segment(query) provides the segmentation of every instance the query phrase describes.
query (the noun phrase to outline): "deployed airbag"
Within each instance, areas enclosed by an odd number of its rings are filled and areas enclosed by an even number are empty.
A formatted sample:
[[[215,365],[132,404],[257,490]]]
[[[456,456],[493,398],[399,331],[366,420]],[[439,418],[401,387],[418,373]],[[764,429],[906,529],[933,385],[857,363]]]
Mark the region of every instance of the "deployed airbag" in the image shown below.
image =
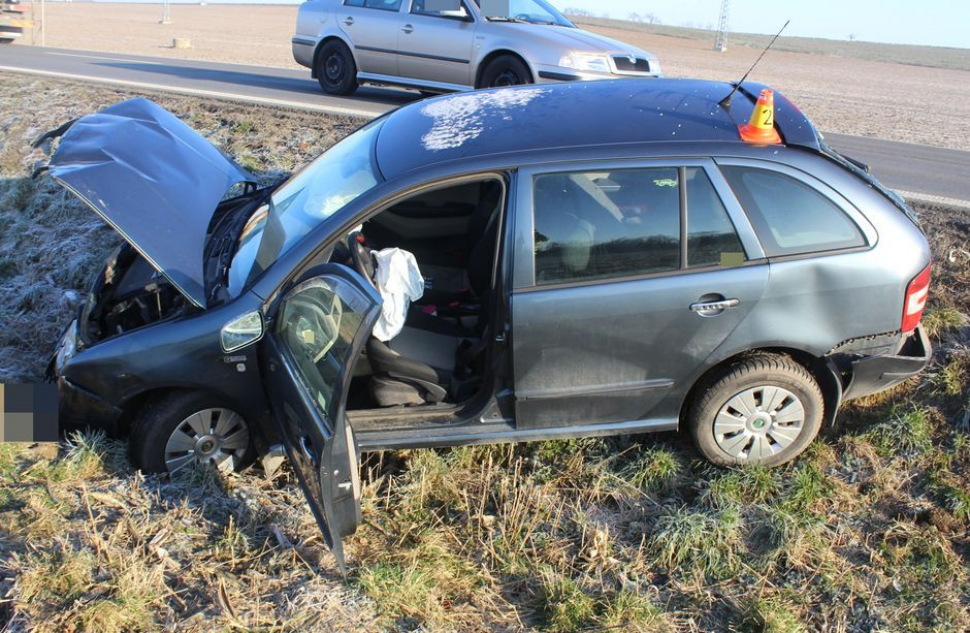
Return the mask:
[[[404,326],[410,304],[423,296],[424,290],[424,281],[413,254],[398,248],[390,248],[372,252],[376,265],[375,282],[383,299],[382,312],[372,333],[378,340],[386,342],[398,335]]]

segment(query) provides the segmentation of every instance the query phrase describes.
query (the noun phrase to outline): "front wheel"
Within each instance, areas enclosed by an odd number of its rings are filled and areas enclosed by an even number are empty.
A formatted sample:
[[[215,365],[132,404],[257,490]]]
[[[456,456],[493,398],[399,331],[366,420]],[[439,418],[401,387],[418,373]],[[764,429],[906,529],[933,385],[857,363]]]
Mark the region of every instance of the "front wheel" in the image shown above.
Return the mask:
[[[533,83],[530,71],[524,62],[519,58],[509,55],[503,55],[490,62],[483,71],[478,88],[490,88],[529,84]]]
[[[357,76],[357,68],[350,50],[342,42],[334,40],[326,43],[320,51],[317,57],[315,70],[318,82],[325,93],[337,95],[350,95],[358,89]]]
[[[241,470],[254,461],[255,453],[249,426],[243,417],[225,406],[218,398],[202,392],[178,391],[150,401],[135,417],[129,439],[130,454],[135,465],[148,473],[174,473],[197,464],[211,463],[224,472]]]
[[[777,466],[794,459],[814,440],[821,426],[825,404],[820,388],[808,370],[787,356],[765,354],[751,357],[723,369],[710,379],[688,411],[687,426],[699,451],[712,463],[724,466],[751,464]]]

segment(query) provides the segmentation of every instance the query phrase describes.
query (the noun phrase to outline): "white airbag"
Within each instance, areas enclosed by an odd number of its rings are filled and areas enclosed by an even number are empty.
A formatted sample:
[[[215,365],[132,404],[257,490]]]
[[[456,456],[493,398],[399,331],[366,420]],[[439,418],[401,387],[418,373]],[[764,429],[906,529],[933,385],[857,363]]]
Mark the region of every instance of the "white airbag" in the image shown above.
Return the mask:
[[[424,288],[424,281],[413,254],[398,248],[390,248],[372,252],[376,263],[375,282],[383,299],[382,313],[372,332],[378,340],[386,342],[398,335],[404,326],[410,304],[423,296]]]

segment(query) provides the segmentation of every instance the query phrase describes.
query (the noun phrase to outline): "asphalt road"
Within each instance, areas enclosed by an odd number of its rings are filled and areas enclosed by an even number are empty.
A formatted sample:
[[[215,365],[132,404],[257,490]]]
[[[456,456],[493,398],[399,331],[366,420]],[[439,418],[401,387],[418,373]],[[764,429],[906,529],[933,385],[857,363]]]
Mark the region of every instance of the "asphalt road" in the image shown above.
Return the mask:
[[[25,46],[3,46],[0,50],[0,72],[17,71],[55,77],[92,81],[121,86],[308,109],[323,112],[365,117],[372,117],[421,97],[416,91],[364,87],[350,97],[334,97],[323,94],[308,70],[294,70],[244,65]],[[970,202],[970,152],[826,132],[826,139],[837,150],[869,165],[877,178],[889,187],[903,191]]]

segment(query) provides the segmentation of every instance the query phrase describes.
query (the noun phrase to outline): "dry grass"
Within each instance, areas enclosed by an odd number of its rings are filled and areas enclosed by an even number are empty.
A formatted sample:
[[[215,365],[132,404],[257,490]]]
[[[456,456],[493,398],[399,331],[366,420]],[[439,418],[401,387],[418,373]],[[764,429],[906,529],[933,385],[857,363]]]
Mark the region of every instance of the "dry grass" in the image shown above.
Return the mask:
[[[925,377],[851,405],[797,463],[778,469],[716,469],[700,462],[684,438],[668,435],[381,453],[364,459],[364,526],[346,543],[353,567],[347,585],[341,580],[294,482],[287,472],[270,483],[255,472],[224,478],[200,471],[174,481],[134,473],[120,444],[97,435],[78,436],[63,445],[0,446],[0,622],[10,630],[402,630],[725,630],[966,630],[969,626],[970,492],[969,379],[960,359],[970,339],[964,316],[970,312],[970,222],[944,209],[922,208],[936,258],[930,313],[949,313],[935,330],[937,360]],[[72,309],[59,297],[84,290],[84,274],[71,275],[68,268],[91,269],[116,239],[46,181],[26,181],[34,159],[26,141],[49,126],[123,98],[116,90],[2,77],[0,249],[11,262],[0,284],[1,376],[34,379]],[[346,121],[182,98],[160,97],[159,101],[269,180],[307,160],[351,128]],[[33,291],[37,298],[29,305],[18,302]]]

